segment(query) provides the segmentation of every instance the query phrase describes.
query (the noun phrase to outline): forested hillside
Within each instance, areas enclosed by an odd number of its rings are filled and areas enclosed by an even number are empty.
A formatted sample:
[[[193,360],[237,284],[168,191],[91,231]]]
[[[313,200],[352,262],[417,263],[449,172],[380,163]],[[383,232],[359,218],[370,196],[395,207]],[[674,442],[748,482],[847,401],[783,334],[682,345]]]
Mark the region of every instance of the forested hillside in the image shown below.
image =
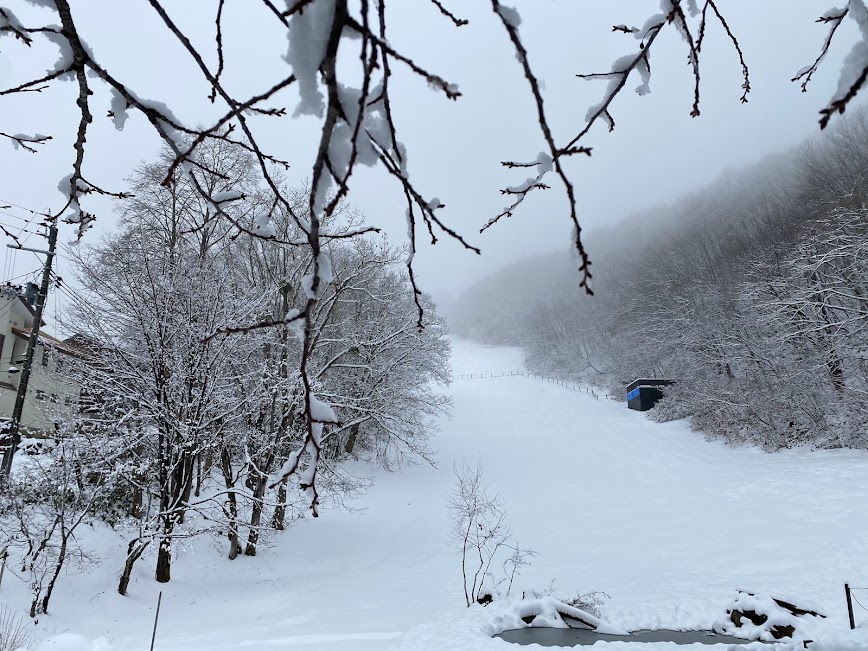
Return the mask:
[[[860,109],[816,139],[747,168],[726,173],[711,186],[675,201],[672,205],[637,214],[588,239],[592,252],[595,296],[589,297],[579,290],[574,261],[566,254],[519,264],[469,290],[453,308],[452,324],[457,333],[485,342],[523,346],[528,364],[534,370],[604,385],[619,397],[626,383],[639,376],[667,377],[678,381],[653,414],[660,419],[689,417],[695,426],[713,436],[775,449],[809,443],[825,447],[864,446],[868,416],[868,329],[868,113]],[[673,171],[672,194],[678,191],[678,175]]]

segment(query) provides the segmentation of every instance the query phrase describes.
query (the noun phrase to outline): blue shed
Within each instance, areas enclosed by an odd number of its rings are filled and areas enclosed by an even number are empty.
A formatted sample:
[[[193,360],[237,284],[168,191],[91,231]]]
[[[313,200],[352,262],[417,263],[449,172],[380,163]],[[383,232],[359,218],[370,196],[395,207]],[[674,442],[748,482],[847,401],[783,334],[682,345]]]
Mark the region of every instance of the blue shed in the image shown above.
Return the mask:
[[[652,408],[663,396],[663,387],[674,384],[674,380],[651,378],[653,379],[641,378],[635,380],[626,386],[626,399],[629,408],[640,411],[646,411]]]

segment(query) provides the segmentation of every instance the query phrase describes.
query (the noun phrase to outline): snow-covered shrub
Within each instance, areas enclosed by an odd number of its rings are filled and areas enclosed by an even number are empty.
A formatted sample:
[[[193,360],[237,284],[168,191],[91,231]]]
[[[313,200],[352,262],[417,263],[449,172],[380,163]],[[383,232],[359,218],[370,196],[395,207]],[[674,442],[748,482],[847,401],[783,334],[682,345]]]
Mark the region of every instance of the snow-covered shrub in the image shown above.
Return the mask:
[[[591,591],[583,593],[579,592],[577,595],[560,600],[567,605],[594,615],[599,617],[602,609],[606,602],[610,597],[607,593],[600,591]]]
[[[573,595],[567,595],[555,586],[555,580],[552,580],[550,584],[544,588],[540,589],[533,589],[526,593],[536,599],[552,598],[559,602],[588,613],[592,614],[596,617],[600,617],[602,608],[610,597],[608,593],[601,591],[594,590],[585,592],[579,591]]]
[[[89,566],[94,561],[74,533],[83,524],[92,520],[104,495],[105,484],[92,474],[95,469],[92,442],[74,437],[60,439],[53,451],[35,456],[29,464],[21,464],[6,482],[0,494],[0,531],[4,532],[0,542],[8,548],[10,560],[14,559],[28,584],[32,598],[29,611],[31,617],[48,612],[50,601],[61,574]]]
[[[532,627],[593,629],[601,633],[623,635],[627,633],[624,629],[609,623],[597,616],[583,609],[570,605],[551,596],[542,596],[498,603],[489,616],[490,634],[495,635],[504,631]]]
[[[815,611],[802,609],[789,602],[766,595],[758,595],[739,591],[728,609],[729,617],[714,623],[713,629],[717,632],[745,639],[770,642],[782,639],[802,640],[815,638],[813,631],[816,618],[823,616]]]

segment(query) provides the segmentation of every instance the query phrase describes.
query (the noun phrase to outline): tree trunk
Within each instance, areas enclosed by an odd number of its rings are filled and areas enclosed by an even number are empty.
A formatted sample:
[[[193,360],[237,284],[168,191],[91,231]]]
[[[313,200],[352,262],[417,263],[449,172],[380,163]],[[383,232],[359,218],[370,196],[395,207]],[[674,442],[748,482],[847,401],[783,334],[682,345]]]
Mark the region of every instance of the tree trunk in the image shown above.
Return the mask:
[[[355,425],[350,428],[350,433],[345,446],[345,452],[348,454],[352,454],[354,447],[356,443],[359,425]]]
[[[171,534],[175,523],[172,514],[166,514],[162,516],[163,531],[159,543],[156,569],[155,576],[157,582],[162,583],[166,583],[170,581],[171,577]]]
[[[141,519],[143,516],[143,489],[136,487],[133,490],[132,502],[130,508],[129,515],[136,519]]]
[[[234,485],[230,454],[228,448],[224,447],[221,453],[221,468],[224,478],[224,482],[229,493],[227,499],[229,520],[228,525],[229,551],[228,558],[233,561],[241,551],[241,547],[239,539],[238,511],[237,506],[237,499],[235,494],[232,490]]]
[[[170,581],[171,577],[171,545],[168,539],[160,539],[155,577],[156,581],[160,583],[166,583]]]
[[[235,560],[241,551],[237,519],[237,509],[236,498],[234,494],[230,494],[229,499],[230,517],[229,534],[228,534],[230,550],[228,556],[229,560]]]
[[[196,482],[194,494],[197,497],[199,497],[201,493],[203,466],[202,456],[201,452],[196,455],[196,464],[197,468],[196,473]]]
[[[263,508],[262,502],[264,497],[267,484],[267,478],[260,475],[257,479],[255,491],[254,491],[251,517],[250,521],[247,545],[245,551],[245,555],[250,556],[255,556],[259,535],[259,530]]]
[[[183,524],[185,520],[186,508],[192,495],[193,481],[194,459],[195,455],[185,452],[182,459],[179,463],[180,472],[177,485],[180,489],[180,508],[178,512],[178,523]]]
[[[223,474],[223,480],[230,495],[225,499],[228,506],[227,510],[229,519],[229,560],[234,561],[241,552],[241,544],[238,539],[238,501],[233,490],[235,483],[232,477],[232,457],[229,456],[229,448],[224,447],[220,455],[220,469]]]
[[[129,542],[128,548],[128,552],[123,571],[118,584],[118,591],[120,595],[125,596],[127,592],[132,570],[135,563],[141,556],[150,543],[150,541],[142,542],[141,538],[137,538]]]
[[[272,527],[277,530],[282,531],[285,529],[286,499],[287,497],[286,484],[285,481],[280,483],[278,490],[278,504],[275,509],[272,519]]]
[[[69,534],[62,532],[61,542],[55,567],[51,580],[50,580],[44,597],[42,601],[42,612],[47,614],[50,599],[56,582],[58,578],[65,560],[67,550]]]

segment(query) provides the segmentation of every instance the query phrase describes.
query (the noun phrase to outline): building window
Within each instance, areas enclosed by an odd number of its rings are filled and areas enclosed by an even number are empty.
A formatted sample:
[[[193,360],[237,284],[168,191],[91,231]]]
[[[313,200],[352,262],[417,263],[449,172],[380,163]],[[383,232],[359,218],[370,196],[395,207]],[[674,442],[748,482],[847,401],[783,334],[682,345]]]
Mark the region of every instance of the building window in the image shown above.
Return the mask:
[[[51,394],[50,397],[50,402],[55,403],[55,404],[58,403],[58,398],[57,394]]]
[[[74,403],[73,399],[68,396],[64,398],[64,405],[67,406],[72,406]]]
[[[35,397],[37,400],[44,401],[46,398],[46,392],[40,389],[35,390]]]
[[[50,355],[50,348],[44,345],[42,355],[42,366],[47,367],[49,363]]]

